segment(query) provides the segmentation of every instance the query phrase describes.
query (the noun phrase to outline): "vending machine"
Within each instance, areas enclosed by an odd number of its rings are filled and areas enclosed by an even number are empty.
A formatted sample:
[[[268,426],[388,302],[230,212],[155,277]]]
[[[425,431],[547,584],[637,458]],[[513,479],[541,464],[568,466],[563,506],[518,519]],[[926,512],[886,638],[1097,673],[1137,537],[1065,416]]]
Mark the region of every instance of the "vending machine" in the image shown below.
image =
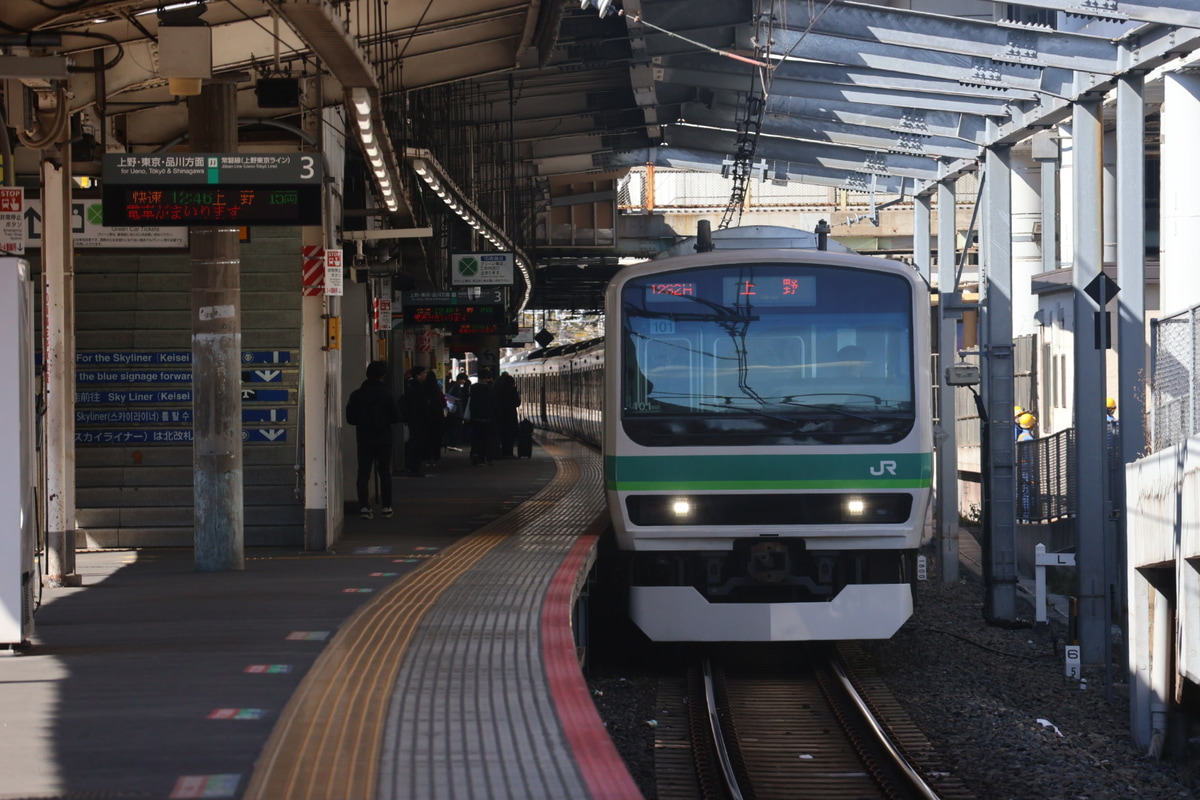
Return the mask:
[[[35,559],[39,534],[35,438],[35,397],[32,290],[29,265],[24,259],[0,256],[0,649],[11,650],[29,642],[33,629],[33,611],[38,582]]]

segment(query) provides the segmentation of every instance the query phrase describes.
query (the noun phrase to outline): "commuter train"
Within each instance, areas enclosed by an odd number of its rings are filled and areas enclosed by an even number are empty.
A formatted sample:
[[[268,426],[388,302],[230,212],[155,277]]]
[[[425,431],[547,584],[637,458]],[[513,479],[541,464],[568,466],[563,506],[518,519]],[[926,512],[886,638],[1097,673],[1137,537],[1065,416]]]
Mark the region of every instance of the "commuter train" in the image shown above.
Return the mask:
[[[607,287],[605,339],[551,348],[502,366],[520,381],[525,409],[535,424],[602,445],[607,501],[627,577],[630,616],[642,631],[654,641],[779,641],[889,638],[912,614],[912,589],[931,491],[932,459],[929,292],[917,271],[896,261],[813,249],[720,249],[647,262],[622,269]]]

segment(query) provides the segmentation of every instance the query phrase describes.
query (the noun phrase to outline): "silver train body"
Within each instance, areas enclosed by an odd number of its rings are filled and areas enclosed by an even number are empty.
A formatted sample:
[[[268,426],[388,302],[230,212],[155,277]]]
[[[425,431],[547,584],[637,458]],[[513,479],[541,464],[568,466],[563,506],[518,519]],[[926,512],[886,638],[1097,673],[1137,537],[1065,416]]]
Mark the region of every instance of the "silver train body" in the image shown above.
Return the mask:
[[[791,249],[722,251],[673,257],[624,268],[607,289],[605,339],[551,349],[503,366],[521,383],[525,411],[538,424],[603,446],[607,498],[617,543],[627,562],[630,616],[655,641],[779,641],[890,638],[912,613],[912,586],[930,498],[932,471],[931,393],[928,289],[914,270],[896,262],[850,254]]]

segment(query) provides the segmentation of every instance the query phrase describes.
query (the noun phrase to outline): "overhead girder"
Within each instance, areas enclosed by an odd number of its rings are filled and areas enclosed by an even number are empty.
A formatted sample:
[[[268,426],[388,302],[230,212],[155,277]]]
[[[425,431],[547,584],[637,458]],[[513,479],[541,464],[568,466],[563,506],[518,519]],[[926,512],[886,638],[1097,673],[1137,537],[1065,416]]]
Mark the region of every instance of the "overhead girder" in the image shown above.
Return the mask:
[[[788,89],[796,84],[822,83],[905,92],[982,98],[990,100],[1001,99],[1006,102],[1037,101],[1040,96],[1036,91],[1015,89],[1011,87],[992,87],[901,72],[810,62],[787,61],[776,63],[765,80],[768,94],[790,93]],[[714,73],[740,76],[742,89],[748,89],[752,80],[764,84],[764,79],[750,66],[736,63],[711,54],[701,53],[662,59],[663,67],[676,71],[670,74]],[[726,82],[732,86],[737,84],[734,80]]]
[[[944,111],[981,116],[1007,117],[1014,106],[1002,95],[996,95],[992,100],[988,95],[970,96],[915,92],[882,88],[832,84],[797,80],[775,79],[770,86],[772,94],[816,100],[833,100],[860,105],[878,105]],[[746,92],[750,86],[748,76],[716,71],[703,71],[665,67],[663,71],[663,82],[684,84],[699,88],[721,89]]]
[[[969,143],[911,131],[897,131],[892,129],[844,123],[834,120],[779,113],[772,113],[769,108],[762,121],[761,134],[848,146],[863,149],[939,158],[968,158],[980,154],[980,147]],[[691,124],[707,127],[731,127],[729,121],[737,117],[738,107],[734,105],[707,106],[694,103],[683,106],[683,120]]]
[[[1200,10],[1193,0],[1151,0],[1144,2],[1137,0],[1110,0],[1104,3],[1093,2],[1085,4],[1077,0],[1030,0],[1021,5],[1036,8],[1059,11],[1072,15],[1104,20],[1131,21],[1200,28]]]
[[[910,133],[953,140],[978,146],[985,142],[986,118],[978,115],[894,106],[864,106],[860,104],[830,100],[814,100],[798,97],[772,95],[766,102],[766,113],[797,117],[805,119],[871,127],[899,133]]]
[[[755,160],[779,161],[803,165],[815,165],[837,170],[867,174],[889,174],[917,180],[933,180],[939,175],[937,165],[932,159],[904,154],[876,152],[839,145],[806,142],[763,135],[759,137],[755,154]],[[735,151],[737,138],[735,132],[673,124],[667,129],[666,140],[670,146],[687,150],[704,150],[726,155]]]
[[[810,32],[806,34],[777,29],[773,34],[776,52],[788,52],[792,43],[797,45],[792,57],[802,58],[894,72],[900,72],[908,69],[930,77],[959,82],[963,85],[1021,89],[1059,96],[1064,94],[1073,81],[1070,69],[1051,68],[1035,63],[1023,64],[997,61],[990,57],[971,52],[965,43],[959,43],[959,53],[922,48],[916,44],[893,44]],[[737,31],[737,45],[741,48],[752,47],[754,28],[744,27]]]
[[[862,191],[872,188],[881,193],[898,194],[912,185],[912,181],[893,175],[869,174],[813,163],[778,161],[768,167],[771,177],[776,179]],[[663,146],[613,152],[603,158],[607,169],[619,168],[624,169],[651,164],[660,167],[692,170],[706,172],[720,172],[725,155],[715,152],[671,146]]]
[[[1183,55],[1193,54],[1200,50],[1200,29],[1168,27],[1141,29],[1133,43],[1122,43],[1123,61],[1129,69],[1152,70]],[[1015,144],[1029,137],[1033,131],[1050,127],[1070,118],[1073,106],[1071,100],[1051,98],[1039,107],[1019,110],[1000,120],[987,145],[1008,145]],[[1108,76],[1085,73],[1078,73],[1073,98],[1078,98],[1096,92],[1106,92],[1113,84]],[[976,170],[975,162],[956,161],[948,163],[946,178]],[[925,185],[917,187],[920,193],[930,190],[932,186]]]
[[[602,86],[581,87],[577,93],[565,95],[542,94],[531,96],[520,93],[512,104],[507,98],[493,95],[463,110],[463,117],[477,124],[507,123],[511,120],[518,124],[573,115],[587,115],[608,114],[627,110],[640,112],[628,92],[613,91],[610,83],[606,91]]]
[[[214,28],[214,68],[219,71],[256,69],[272,61],[277,46],[283,61],[312,60],[312,48],[285,23],[274,26],[271,14],[291,6],[325,3],[346,19],[347,31],[391,87],[415,88],[467,79],[475,81],[481,103],[467,117],[480,124],[481,142],[516,144],[515,175],[539,177],[619,168],[628,153],[642,153],[636,164],[699,158],[698,169],[717,169],[735,153],[740,101],[749,90],[754,67],[717,53],[755,59],[766,22],[754,19],[751,0],[622,0],[626,16],[603,19],[547,0],[441,0],[433,5],[332,0],[209,0],[203,20]],[[980,147],[1014,143],[1069,116],[1072,100],[1111,88],[1113,75],[1128,69],[1149,70],[1200,47],[1200,9],[1195,0],[1028,0],[1022,8],[1058,10],[1060,27],[966,19],[850,2],[811,5],[803,0],[775,2],[772,53],[798,60],[773,61],[757,158],[770,162],[791,179],[840,186],[872,176],[881,191],[895,191],[900,182],[878,174],[885,170],[923,183],[940,162],[953,173],[976,169]],[[155,66],[158,0],[122,0],[63,11],[34,0],[2,0],[5,25],[22,30],[89,30],[125,43],[126,57],[105,72],[109,111],[128,114],[128,129],[140,145],[167,140],[186,128],[186,115],[164,88]],[[90,66],[94,49],[112,62],[117,49],[99,39],[67,38],[57,52],[75,52],[77,65]],[[72,107],[94,104],[94,81],[72,80]],[[321,89],[326,103],[341,103],[341,89],[328,77]],[[644,148],[660,125],[666,126],[671,146]],[[245,86],[239,94],[239,116],[254,111],[254,96]],[[678,36],[668,35],[638,21],[637,14]],[[671,125],[679,117],[705,128]]]
[[[993,99],[999,96],[1009,102],[1038,99],[1037,91],[1005,87],[983,86],[907,72],[897,72],[851,66],[791,61],[776,63],[772,73],[772,84],[779,79],[881,88],[916,93],[933,93]]]
[[[814,37],[828,36],[853,41],[858,48],[873,43],[919,49],[930,54],[938,53],[990,60],[1017,68],[1054,68],[1113,74],[1117,71],[1116,46],[1109,40],[1055,31],[1044,27],[987,21],[914,11],[900,11],[881,6],[839,2],[836,7],[813,14],[815,7],[801,0],[776,0],[783,24],[773,29],[772,54],[810,58],[810,43]],[[748,25],[738,29],[738,43],[742,43],[748,31]],[[835,59],[839,63],[848,64],[857,62]],[[922,57],[921,72],[927,63]]]

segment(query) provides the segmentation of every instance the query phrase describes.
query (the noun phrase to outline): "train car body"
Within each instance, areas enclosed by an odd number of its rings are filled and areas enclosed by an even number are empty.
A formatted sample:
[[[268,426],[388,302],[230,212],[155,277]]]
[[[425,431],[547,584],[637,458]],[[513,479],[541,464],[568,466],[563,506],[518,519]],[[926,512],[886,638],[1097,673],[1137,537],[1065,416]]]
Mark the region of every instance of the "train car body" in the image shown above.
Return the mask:
[[[505,366],[523,382],[524,406],[539,424],[602,443],[607,497],[617,544],[627,562],[630,615],[650,639],[658,641],[778,641],[888,638],[910,617],[917,550],[924,534],[932,480],[931,396],[928,289],[915,271],[895,261],[823,251],[746,249],[678,256],[627,267],[611,281],[606,297],[606,338]]]
[[[740,250],[697,254],[636,265],[619,272],[608,288],[606,314],[605,479],[616,538],[631,559],[630,614],[641,629],[653,640],[702,641],[834,640],[889,637],[911,616],[913,571],[925,525],[932,473],[928,290],[915,271],[899,263],[854,255],[802,250]]]

